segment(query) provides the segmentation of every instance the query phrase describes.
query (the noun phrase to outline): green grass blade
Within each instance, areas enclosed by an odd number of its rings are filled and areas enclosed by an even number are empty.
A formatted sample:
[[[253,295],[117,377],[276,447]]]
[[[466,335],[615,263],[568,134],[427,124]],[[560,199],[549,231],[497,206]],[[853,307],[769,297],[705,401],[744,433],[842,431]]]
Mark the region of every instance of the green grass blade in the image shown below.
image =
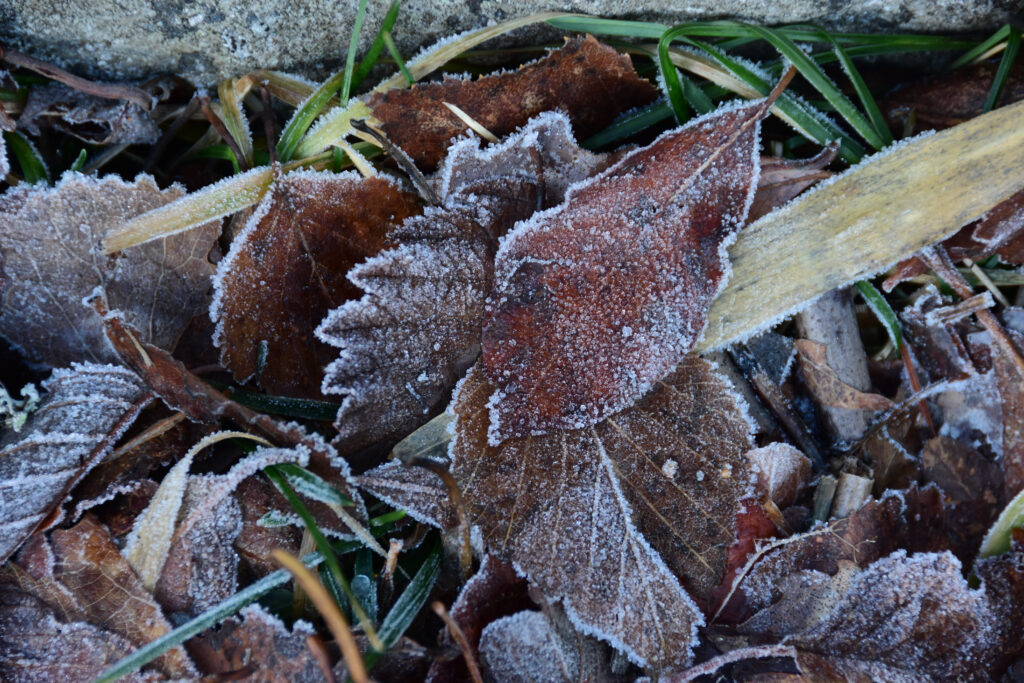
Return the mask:
[[[343,590],[353,612],[375,649],[380,647],[380,642],[367,614],[363,610],[342,572],[338,558],[309,511],[287,481],[287,475],[281,471],[279,464],[264,468],[264,472],[274,485],[286,498],[293,509],[302,519],[319,552],[324,556],[325,563],[333,578]]]
[[[874,97],[846,50],[837,42],[833,41],[835,56],[852,83],[864,110],[867,114],[873,129],[880,140],[883,148],[893,143],[893,137],[886,121],[880,110]]]
[[[856,287],[868,306],[875,316],[882,324],[896,349],[901,348],[901,329],[896,315],[882,294],[868,281],[862,280],[856,282]]]
[[[668,49],[672,41],[677,35],[677,30],[673,29],[664,33],[659,40],[658,47],[658,66],[664,84],[667,97],[677,123],[684,124],[690,117],[690,105],[684,96],[681,78],[675,66],[671,60]]]
[[[21,169],[24,181],[31,184],[50,181],[49,171],[41,155],[32,143],[21,133],[17,131],[11,132],[4,131],[3,135],[11,153],[17,161]]]
[[[85,165],[88,157],[87,150],[83,148],[80,151],[75,160],[70,167],[69,171],[76,172],[81,172]]]
[[[186,157],[190,160],[195,159],[210,159],[227,161],[231,163],[235,174],[240,173],[240,167],[237,159],[233,151],[225,144],[215,144],[197,150],[191,153]]]
[[[352,74],[351,89],[355,91],[371,71],[385,48],[385,40],[384,36],[390,34],[397,19],[400,6],[400,0],[393,0],[384,18],[373,43]]]
[[[352,84],[352,77],[355,66],[355,57],[358,46],[359,37],[364,19],[368,0],[360,0],[350,38],[340,96],[341,106],[347,106],[350,97]]]
[[[336,417],[340,404],[317,400],[268,395],[236,388],[227,383],[210,380],[206,382],[219,391],[227,391],[231,399],[240,404],[261,412],[297,418],[321,421],[333,421]]]
[[[1004,509],[985,537],[979,550],[979,557],[988,557],[1003,554],[1010,551],[1011,545],[1011,537],[1013,529],[1024,526],[1024,491],[1021,491]]]
[[[406,80],[409,85],[415,84],[415,79],[407,67],[390,33],[386,31],[383,35],[383,39],[392,58],[396,63],[400,72]]]
[[[409,584],[396,601],[382,622],[378,633],[386,650],[395,644],[408,628],[427,600],[439,573],[441,558],[440,542],[438,541]],[[380,659],[382,653],[371,651],[364,658],[368,670]]]
[[[580,146],[590,150],[597,149],[631,136],[664,120],[669,118],[674,114],[671,105],[665,101],[659,101],[632,114],[625,116],[602,131],[582,142]]]
[[[220,114],[226,128],[240,149],[248,167],[253,167],[253,143],[247,120],[242,112],[235,88],[235,79],[225,79],[218,87],[218,93],[220,101]]]
[[[106,670],[97,678],[95,683],[107,683],[112,682],[137,670],[161,655],[239,611],[272,590],[287,583],[293,577],[283,569],[271,573],[223,601],[132,653]],[[304,565],[309,568],[316,568],[324,559],[319,553],[313,553],[303,558]]]
[[[1008,39],[1012,27],[1008,25],[1004,25],[988,38],[967,51],[951,64],[950,68],[958,68],[971,63],[1000,43]]]
[[[1006,45],[990,90],[983,108],[983,112],[991,111],[995,106],[1004,89],[1014,63],[1019,53],[1021,41],[1021,32],[1014,27],[1009,27],[1008,36],[1006,40]]]
[[[606,19],[582,15],[566,15],[558,18],[547,19],[547,23],[557,28],[564,30],[627,37],[657,39],[670,27],[661,23]]]
[[[298,107],[283,131],[277,147],[277,154],[280,161],[285,162],[291,160],[301,140],[315,119],[321,112],[341,86],[344,80],[346,71],[339,71],[321,84],[307,100]]]
[[[353,505],[353,502],[343,495],[334,487],[314,473],[300,466],[289,463],[284,463],[276,466],[278,472],[284,475],[288,482],[296,492],[308,498],[321,502],[330,506],[344,507]]]

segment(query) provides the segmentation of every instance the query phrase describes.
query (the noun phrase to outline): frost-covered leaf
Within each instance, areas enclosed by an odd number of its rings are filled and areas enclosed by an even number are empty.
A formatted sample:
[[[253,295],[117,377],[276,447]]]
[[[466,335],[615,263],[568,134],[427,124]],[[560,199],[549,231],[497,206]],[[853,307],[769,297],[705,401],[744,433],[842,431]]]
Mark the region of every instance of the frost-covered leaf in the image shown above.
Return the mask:
[[[517,573],[512,565],[488,554],[483,559],[477,572],[463,587],[450,611],[451,617],[460,627],[474,653],[477,649],[483,630],[490,624],[503,617],[509,616],[534,606],[527,594],[527,584]],[[452,660],[438,660],[433,663],[426,679],[426,683],[455,683],[466,680],[470,675],[462,657]],[[450,648],[458,647],[446,627],[440,636],[441,644]]]
[[[836,407],[857,410],[882,411],[893,408],[893,402],[882,395],[860,391],[842,380],[834,369],[829,366],[826,357],[826,345],[807,339],[798,339],[795,344],[803,376],[813,397],[823,406]]]
[[[458,523],[454,507],[450,503],[448,489],[438,475],[425,468],[414,466],[407,466],[398,461],[390,461],[354,478],[359,487],[395,507],[404,510],[415,520],[443,529],[453,529]]]
[[[876,680],[908,681],[966,679],[987,675],[1003,646],[999,615],[986,591],[969,588],[959,561],[950,553],[920,553],[909,557],[902,549],[860,570],[850,562],[833,576],[814,571],[795,572],[763,590],[770,605],[741,627],[746,634],[768,632],[799,649],[827,656],[837,668]]]
[[[245,680],[257,683],[275,683],[280,680],[301,683],[318,683],[324,680],[322,672],[305,639],[316,632],[308,622],[297,621],[290,630],[277,618],[258,605],[249,605],[240,612],[242,619],[232,618],[223,623],[217,630],[208,632],[199,638],[200,642],[196,647],[197,661],[207,674],[229,674],[239,671],[248,671]]]
[[[48,393],[41,407],[34,413],[20,433],[7,431],[0,440],[0,561],[4,560],[32,533],[50,521],[55,522],[54,512],[74,485],[111,450],[115,442],[134,420],[148,399],[145,387],[134,374],[122,368],[108,365],[76,364],[72,368],[55,370],[44,386]]]
[[[539,113],[556,109],[567,110],[577,134],[585,138],[609,125],[620,113],[652,101],[658,93],[650,83],[635,74],[630,59],[589,36],[568,41],[564,47],[513,72],[487,76],[474,81],[447,77],[443,82],[419,85],[407,90],[391,89],[372,96],[368,103],[387,136],[425,169],[433,169],[443,157],[451,139],[462,134],[468,127],[444,103],[454,104],[489,131],[501,138]]]
[[[611,672],[607,648],[597,641],[578,632],[558,606],[550,606],[544,612],[524,611],[498,619],[485,627],[480,640],[480,654],[481,664],[491,680],[512,683],[527,683],[542,681],[570,683],[578,681],[605,683],[621,679]]]
[[[166,238],[111,256],[104,256],[100,244],[107,231],[132,217],[168,203],[184,195],[179,185],[161,191],[150,176],[140,176],[132,183],[111,175],[98,179],[68,172],[54,187],[38,185],[13,188],[0,197],[0,256],[2,260],[2,308],[0,312],[0,333],[33,360],[57,366],[80,360],[114,361],[118,357],[107,345],[100,321],[81,301],[99,287],[111,307],[123,310],[128,320],[140,330],[143,339],[163,348],[172,348],[194,315],[204,312],[209,303],[209,279],[215,268],[206,258],[218,235],[218,223],[209,223],[194,231]]]
[[[281,568],[271,557],[272,550],[280,548],[294,555],[298,555],[302,533],[299,529],[291,525],[279,526],[266,526],[260,523],[267,513],[280,509],[279,499],[281,494],[268,482],[258,477],[249,477],[240,483],[234,495],[242,514],[242,527],[234,543],[234,548],[245,565],[256,576],[262,577]]]
[[[85,681],[95,679],[100,673],[131,652],[135,647],[129,640],[105,629],[80,621],[67,622],[59,619],[55,610],[42,601],[11,583],[0,583],[0,667],[7,681]],[[163,676],[155,672],[142,673],[136,672],[122,680],[132,683],[163,680]]]
[[[749,104],[726,107],[659,137],[653,144],[629,154],[603,173],[570,189],[564,204],[520,224],[502,242],[495,260],[494,288],[489,298],[482,336],[483,366],[496,391],[490,402],[492,444],[506,438],[588,426],[629,405],[672,369],[703,334],[710,303],[723,287],[728,268],[725,249],[744,222],[757,185],[760,121],[770,105],[764,100]]]
[[[633,660],[664,668],[687,664],[694,630],[704,620],[684,586],[703,603],[721,579],[741,500],[751,494],[750,473],[744,455],[750,446],[750,425],[733,389],[706,361],[691,356],[634,406],[587,429],[511,439],[496,448],[488,443],[489,416],[486,401],[493,388],[478,365],[461,384],[452,405],[457,418],[452,469],[474,524],[479,525],[486,548],[513,563],[549,600],[563,602],[575,625],[627,652]]]
[[[120,144],[151,144],[157,141],[161,131],[150,114],[133,101],[104,98],[87,94],[59,83],[32,86],[18,121],[18,127],[35,136],[40,135],[40,129],[52,128],[60,132],[69,134],[87,143],[99,145]]]
[[[757,474],[757,490],[782,509],[792,505],[798,495],[810,481],[812,470],[811,460],[795,447],[785,443],[776,442],[763,447],[750,450],[745,454]]]
[[[597,172],[607,161],[576,146],[566,116],[549,113],[538,117],[503,143],[481,151],[477,140],[463,140],[454,145],[434,183],[445,203],[405,222],[390,238],[400,245],[353,268],[349,278],[367,292],[365,296],[330,312],[316,332],[320,339],[342,350],[326,371],[323,392],[344,394],[336,425],[339,431],[335,444],[344,451],[408,433],[445,407],[453,386],[478,355],[484,301],[491,284],[494,251],[499,240],[516,221],[531,215],[541,205],[560,202],[568,184]]]
[[[761,171],[758,180],[758,186],[748,214],[748,221],[752,222],[788,202],[817,181],[830,177],[832,173],[822,170],[832,162],[838,153],[838,145],[832,144],[813,157],[806,159],[790,159],[775,157],[762,157],[760,164]]]
[[[162,613],[160,608],[143,586],[114,543],[106,529],[88,515],[72,529],[54,531],[51,539],[54,557],[53,577],[74,596],[87,621],[122,635],[138,647],[171,631],[171,626]],[[187,676],[197,674],[184,650],[179,646],[167,652],[155,662],[167,676]]]
[[[359,295],[361,291],[345,277],[352,266],[388,247],[388,233],[408,217],[419,212],[415,196],[402,190],[383,176],[364,178],[355,173],[292,172],[277,179],[234,242],[227,257],[219,264],[210,316],[218,325],[213,341],[221,350],[221,361],[242,383],[257,374],[261,386],[274,394],[318,398],[324,367],[336,354],[312,333],[328,311]]]

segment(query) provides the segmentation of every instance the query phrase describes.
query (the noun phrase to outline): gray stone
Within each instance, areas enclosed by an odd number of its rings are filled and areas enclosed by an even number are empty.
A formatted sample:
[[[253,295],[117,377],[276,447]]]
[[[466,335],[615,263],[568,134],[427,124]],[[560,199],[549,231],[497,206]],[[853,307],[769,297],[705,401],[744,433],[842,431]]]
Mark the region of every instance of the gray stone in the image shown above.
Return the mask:
[[[0,41],[89,77],[109,79],[137,78],[163,72],[177,73],[203,85],[257,68],[275,68],[320,77],[343,63],[358,0],[25,0],[0,0]],[[406,0],[393,33],[402,53],[408,56],[442,37],[505,19],[545,10],[573,11],[603,16],[677,23],[695,19],[734,18],[769,25],[811,21],[835,30],[905,31],[947,33],[992,31],[1024,11],[1024,0],[693,0],[669,2],[658,0],[600,0],[499,2],[494,0]],[[370,0],[361,49],[366,49],[388,7],[388,0]],[[554,30],[539,33],[536,28],[522,31],[511,40],[518,42],[558,39]]]

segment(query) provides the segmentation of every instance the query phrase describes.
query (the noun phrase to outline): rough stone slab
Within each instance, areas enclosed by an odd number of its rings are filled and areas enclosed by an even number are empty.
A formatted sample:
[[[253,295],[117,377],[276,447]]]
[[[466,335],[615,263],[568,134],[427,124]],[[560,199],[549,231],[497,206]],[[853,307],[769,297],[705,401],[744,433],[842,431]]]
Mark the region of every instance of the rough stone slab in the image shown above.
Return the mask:
[[[0,40],[40,58],[51,60],[87,77],[111,79],[137,78],[161,72],[177,73],[204,85],[257,68],[281,69],[320,77],[344,61],[357,0],[291,0],[287,2],[253,2],[249,0],[0,0]],[[406,57],[444,36],[521,15],[547,10],[572,11],[614,18],[642,19],[670,23],[702,19],[735,18],[768,25],[812,21],[835,30],[855,31],[976,32],[992,31],[1024,11],[1024,0],[695,0],[667,2],[660,0],[531,0],[513,3],[490,0],[408,0],[403,3],[393,34]],[[370,0],[361,49],[367,48],[388,6],[388,0]],[[521,31],[512,42],[557,39],[557,33],[550,29],[540,36],[536,28]]]

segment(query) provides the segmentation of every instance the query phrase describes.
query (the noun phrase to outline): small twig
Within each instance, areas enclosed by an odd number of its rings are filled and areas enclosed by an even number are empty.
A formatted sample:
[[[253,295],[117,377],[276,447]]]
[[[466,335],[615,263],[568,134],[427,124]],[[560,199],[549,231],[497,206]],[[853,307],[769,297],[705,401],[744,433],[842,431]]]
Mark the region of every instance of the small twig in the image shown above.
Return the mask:
[[[899,347],[900,354],[910,382],[912,390],[914,394],[920,394],[922,390],[916,367],[913,363],[909,353],[909,349],[905,340],[901,340]],[[921,398],[918,404],[922,414],[934,438],[938,433],[937,429],[924,398]]]
[[[259,90],[263,109],[261,116],[263,120],[265,137],[271,166],[277,164],[275,124],[269,90],[265,85],[260,85]]]
[[[238,143],[227,128],[222,119],[211,109],[209,96],[204,96],[199,99],[201,110],[205,117],[227,145],[234,155],[241,171],[248,171],[248,165],[245,157]]]
[[[306,637],[306,645],[316,660],[327,683],[336,683],[336,679],[332,670],[330,657],[326,647],[320,638],[316,634],[311,634]]]
[[[445,608],[444,604],[439,601],[434,601],[431,608],[444,622],[450,634],[457,644],[464,658],[471,680],[475,683],[483,683],[479,667],[468,639],[462,629]]]
[[[364,120],[354,120],[351,124],[354,129],[370,136],[379,143],[386,153],[393,158],[398,165],[409,177],[423,199],[435,206],[441,206],[441,200],[411,159],[403,150],[393,143],[380,131],[372,127]]]
[[[177,135],[187,122],[199,109],[199,99],[193,96],[178,116],[163,133],[155,145],[151,149],[146,158],[142,168],[143,172],[149,172],[154,166],[169,144]]]
[[[128,100],[138,105],[145,111],[151,110],[153,106],[153,97],[139,88],[123,84],[100,84],[74,75],[55,66],[11,49],[0,47],[0,58],[12,65],[29,69],[87,94],[107,99]]]

